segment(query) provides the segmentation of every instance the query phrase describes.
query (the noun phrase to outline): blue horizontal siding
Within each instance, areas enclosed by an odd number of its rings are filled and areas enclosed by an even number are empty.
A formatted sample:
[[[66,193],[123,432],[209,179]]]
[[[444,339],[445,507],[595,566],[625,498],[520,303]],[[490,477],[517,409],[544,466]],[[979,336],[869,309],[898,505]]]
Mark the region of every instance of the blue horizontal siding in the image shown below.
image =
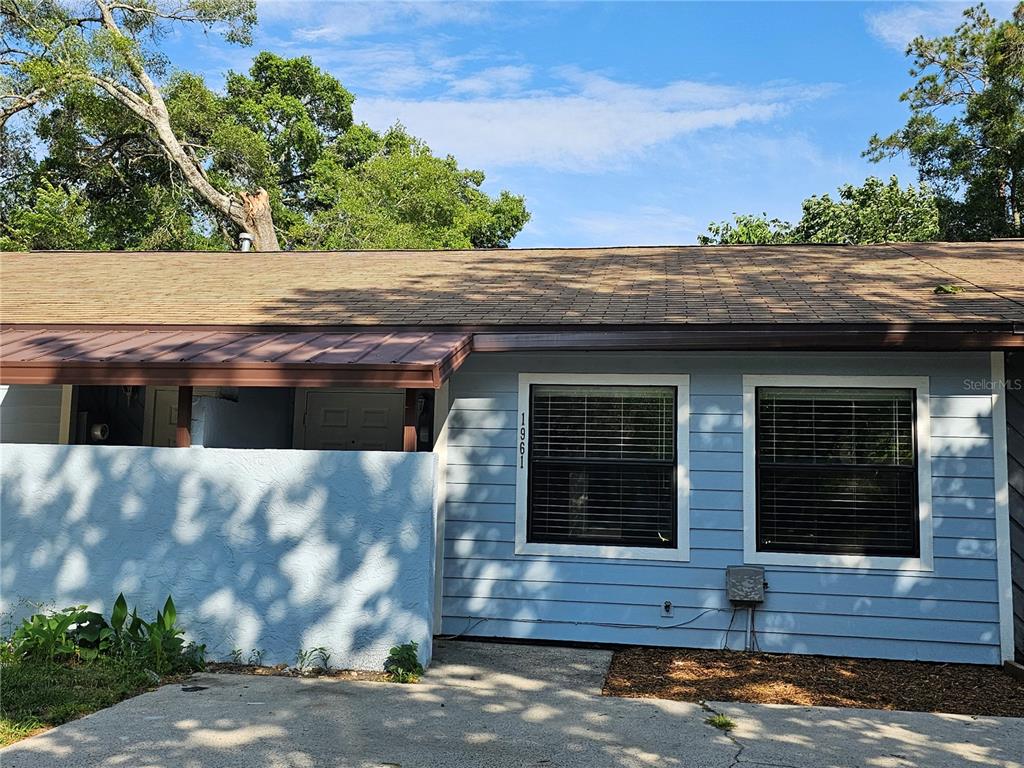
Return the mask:
[[[935,535],[935,555],[940,556],[991,559],[995,557],[995,538],[953,533],[949,525],[937,525]],[[465,521],[449,518],[445,528],[445,539],[451,541],[514,542],[515,523],[506,521]],[[735,550],[742,547],[742,531],[738,528],[731,529],[718,527],[704,528],[694,527],[691,523],[691,549],[712,549]],[[956,520],[953,528],[962,521]]]
[[[653,624],[664,626],[694,618],[693,627],[707,630],[726,630],[733,619],[731,606],[723,599],[701,606],[679,607],[672,618],[660,618],[661,604],[624,604],[542,600],[532,600],[491,598],[486,600],[446,596],[443,602],[444,615],[470,615],[491,620],[534,620],[542,622],[565,621],[570,614],[573,621],[585,624],[616,623],[640,627]],[[998,639],[998,621],[982,622],[897,616],[880,616],[873,613],[848,614],[766,610],[758,608],[757,615],[765,630],[784,631],[799,627],[802,634],[825,635],[845,629],[859,637],[887,639],[894,630],[905,640],[935,640],[945,643],[990,643]],[[696,615],[709,608],[715,609],[697,619]]]
[[[475,354],[452,379],[450,400],[442,632],[472,635],[720,648],[732,613],[724,594],[724,567],[742,562],[743,473],[742,374],[794,373],[929,376],[935,569],[923,572],[781,566],[766,568],[769,587],[764,605],[756,613],[759,644],[763,649],[807,653],[985,663],[998,662],[998,606],[996,580],[992,426],[989,397],[966,389],[965,381],[988,377],[988,355],[895,355],[555,354]],[[688,373],[690,377],[690,561],[682,562],[515,555],[514,550],[518,372]],[[666,599],[674,602],[674,617],[662,620],[659,608]],[[710,608],[710,612],[684,627],[669,627]],[[742,645],[742,631],[732,632],[730,647]]]
[[[659,590],[660,602],[651,603],[652,592],[648,586],[614,584],[595,589],[593,585],[559,581],[491,580],[447,578],[445,582],[445,596],[463,599],[459,612],[476,608],[493,599],[595,603],[599,604],[648,606],[659,612],[664,600],[670,600],[677,611],[710,607],[729,608],[725,589],[666,587]],[[998,621],[998,603],[953,599],[907,600],[903,598],[834,594],[827,595],[783,592],[772,588],[772,603],[775,612],[833,614],[935,619],[994,623]]]

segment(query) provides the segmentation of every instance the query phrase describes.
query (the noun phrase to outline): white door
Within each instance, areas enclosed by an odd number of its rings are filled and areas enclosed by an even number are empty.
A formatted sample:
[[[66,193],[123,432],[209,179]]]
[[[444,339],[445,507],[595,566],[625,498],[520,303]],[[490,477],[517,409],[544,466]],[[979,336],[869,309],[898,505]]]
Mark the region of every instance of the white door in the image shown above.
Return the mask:
[[[405,398],[404,392],[387,392],[356,390],[305,390],[301,448],[317,450],[380,450],[401,451],[403,444],[403,421]]]
[[[153,395],[151,445],[161,447],[176,447],[177,406],[178,394],[177,387],[155,387]]]

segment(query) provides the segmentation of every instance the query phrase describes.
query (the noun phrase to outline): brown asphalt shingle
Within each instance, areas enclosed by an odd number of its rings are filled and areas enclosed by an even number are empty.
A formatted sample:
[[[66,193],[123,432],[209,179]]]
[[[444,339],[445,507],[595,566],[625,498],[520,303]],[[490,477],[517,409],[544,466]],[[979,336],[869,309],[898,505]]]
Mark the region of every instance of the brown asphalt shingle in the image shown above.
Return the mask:
[[[241,253],[167,252],[43,252],[3,254],[0,264],[0,321],[7,324],[336,325],[572,325],[585,324],[995,322],[1024,321],[1024,240],[986,243],[881,245],[875,246],[683,247],[527,250]],[[939,284],[955,284],[966,290],[945,296],[933,293]]]

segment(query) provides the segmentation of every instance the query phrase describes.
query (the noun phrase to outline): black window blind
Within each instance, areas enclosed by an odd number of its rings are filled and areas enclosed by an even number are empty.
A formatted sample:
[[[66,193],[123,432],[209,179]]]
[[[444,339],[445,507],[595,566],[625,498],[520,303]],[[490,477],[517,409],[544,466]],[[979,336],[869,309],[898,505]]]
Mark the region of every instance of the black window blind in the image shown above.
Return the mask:
[[[676,545],[676,414],[675,387],[535,385],[531,387],[528,513],[527,539],[531,542],[597,544],[670,548]]]
[[[917,557],[919,545],[914,389],[868,389],[758,388],[756,432],[757,454],[757,539],[759,551]]]

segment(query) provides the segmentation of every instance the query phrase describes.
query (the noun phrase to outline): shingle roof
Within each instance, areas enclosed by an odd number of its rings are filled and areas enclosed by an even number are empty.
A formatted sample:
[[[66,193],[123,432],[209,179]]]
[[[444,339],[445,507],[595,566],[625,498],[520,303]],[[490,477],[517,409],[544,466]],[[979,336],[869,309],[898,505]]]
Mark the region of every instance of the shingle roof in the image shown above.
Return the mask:
[[[875,246],[663,247],[546,250],[406,251],[250,253],[158,252],[41,252],[4,254],[0,263],[0,320],[5,324],[106,324],[244,326],[451,325],[455,326],[792,323],[997,322],[1024,321],[1024,240],[989,243],[879,245]],[[955,284],[965,290],[945,295],[933,292],[939,284]]]

